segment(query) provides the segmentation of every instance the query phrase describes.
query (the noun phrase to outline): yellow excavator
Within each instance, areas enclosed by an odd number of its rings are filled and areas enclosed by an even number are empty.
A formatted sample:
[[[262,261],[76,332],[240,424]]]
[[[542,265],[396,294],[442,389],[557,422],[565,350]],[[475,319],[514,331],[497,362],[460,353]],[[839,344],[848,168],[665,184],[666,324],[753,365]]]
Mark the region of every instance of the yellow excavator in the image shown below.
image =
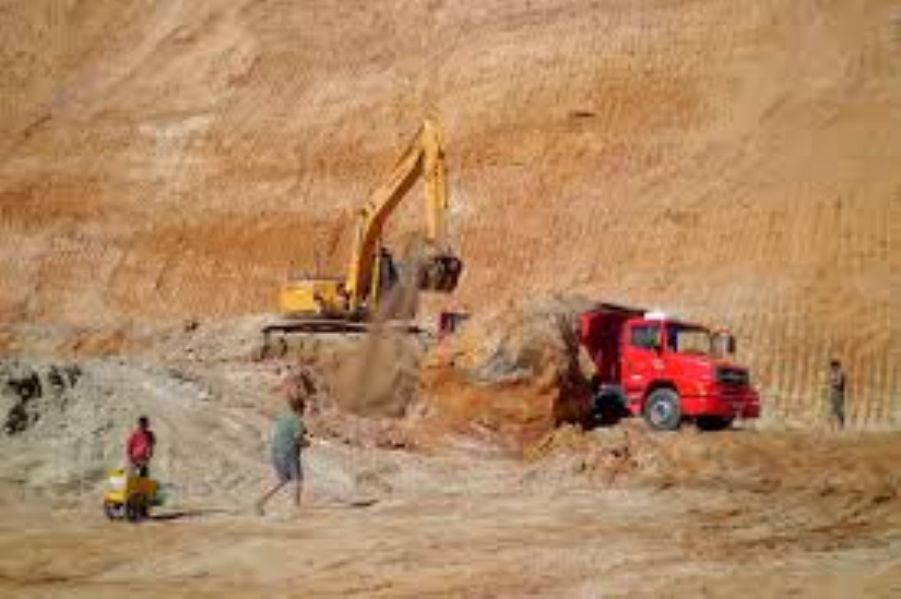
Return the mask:
[[[281,289],[279,295],[280,319],[264,327],[264,349],[268,344],[271,333],[365,331],[374,320],[391,320],[395,315],[386,312],[385,300],[403,284],[418,290],[449,293],[457,287],[463,264],[450,248],[447,240],[446,219],[448,204],[446,172],[441,131],[437,121],[426,119],[414,138],[398,160],[385,182],[375,189],[359,213],[355,240],[346,276],[291,279]],[[383,232],[390,217],[420,177],[424,180],[426,227],[421,241],[402,266],[395,262],[390,251],[382,245]]]

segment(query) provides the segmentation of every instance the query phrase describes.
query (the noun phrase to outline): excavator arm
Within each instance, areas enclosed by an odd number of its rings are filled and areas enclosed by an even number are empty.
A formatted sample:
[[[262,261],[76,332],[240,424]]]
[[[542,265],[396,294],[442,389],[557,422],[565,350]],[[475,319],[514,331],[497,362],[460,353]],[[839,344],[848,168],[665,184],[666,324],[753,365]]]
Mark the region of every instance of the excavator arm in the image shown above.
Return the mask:
[[[359,309],[373,286],[373,278],[378,276],[377,270],[382,234],[389,218],[421,176],[424,180],[426,224],[426,255],[416,267],[419,289],[447,292],[455,290],[463,264],[447,248],[445,219],[448,206],[446,171],[440,128],[434,121],[427,119],[395,165],[385,182],[374,190],[360,212],[354,248],[344,287],[349,297],[351,312]]]
[[[309,318],[335,323],[365,320],[377,311],[381,292],[394,284],[381,278],[387,273],[389,277],[398,275],[389,254],[381,246],[382,237],[388,220],[421,176],[424,180],[426,221],[425,232],[425,248],[416,247],[406,272],[414,277],[406,280],[420,290],[450,292],[455,289],[462,269],[462,262],[450,252],[447,241],[445,220],[448,207],[447,183],[441,135],[438,124],[427,119],[412,141],[395,164],[386,181],[373,191],[364,207],[360,210],[350,263],[346,276],[341,278],[328,277],[300,278],[287,281],[278,294],[281,313],[295,322],[273,324],[268,330],[296,330]]]

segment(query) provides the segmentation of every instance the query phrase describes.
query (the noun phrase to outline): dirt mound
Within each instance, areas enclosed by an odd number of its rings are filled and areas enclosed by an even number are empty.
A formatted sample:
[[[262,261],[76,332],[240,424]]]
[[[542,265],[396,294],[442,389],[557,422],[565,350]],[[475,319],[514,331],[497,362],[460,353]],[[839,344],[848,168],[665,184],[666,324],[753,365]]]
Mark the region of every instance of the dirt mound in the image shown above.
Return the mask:
[[[190,494],[211,495],[222,483],[238,486],[263,473],[247,476],[247,467],[254,471],[265,453],[261,431],[262,418],[258,416],[255,423],[231,418],[227,409],[213,414],[208,408],[215,395],[211,387],[185,373],[160,367],[130,364],[122,360],[93,360],[73,363],[3,361],[0,365],[0,381],[3,385],[2,414],[5,418],[5,432],[0,439],[3,458],[0,462],[0,479],[23,483],[26,487],[61,492],[94,488],[104,477],[107,470],[122,464],[124,440],[140,414],[148,414],[161,441],[154,465],[155,474],[178,484]]]
[[[272,476],[269,461],[269,437],[274,416],[286,408],[276,389],[286,370],[282,365],[237,364],[191,369],[120,359],[95,359],[75,362],[24,360],[0,362],[0,486],[13,485],[23,492],[48,496],[62,502],[80,498],[96,502],[109,469],[123,464],[124,441],[139,415],[148,415],[158,440],[152,467],[152,475],[170,486],[177,505],[247,507]],[[308,492],[320,502],[351,501],[367,492],[377,477],[383,494],[409,488],[411,474],[391,463],[403,458],[382,457],[378,448],[394,449],[413,446],[396,419],[353,418],[333,409],[314,410],[308,421],[315,440],[304,461],[311,480]],[[408,468],[418,468],[415,457]]]
[[[650,486],[668,486],[671,469],[666,437],[648,430],[643,421],[627,420],[614,427],[597,429],[589,431],[573,426],[562,427],[549,433],[534,443],[524,448],[524,458],[538,465],[532,471],[532,476],[547,480],[564,480],[568,477],[581,478],[604,487],[628,485]]]
[[[467,322],[459,334],[450,338],[431,353],[422,373],[423,395],[432,416],[457,427],[478,426],[519,442],[530,442],[563,422],[580,422],[587,417],[588,387],[577,336],[577,315],[591,304],[585,299],[548,296],[519,306],[515,306],[487,315],[479,315]]]
[[[10,436],[19,435],[39,426],[44,428],[48,417],[52,420],[69,401],[68,394],[78,385],[82,372],[77,364],[49,365],[43,371],[34,369],[24,364],[14,361],[0,363],[0,397],[3,401],[0,405],[0,416],[4,417],[2,426],[5,433]]]
[[[83,501],[96,508],[108,469],[122,465],[124,441],[139,415],[148,415],[158,439],[151,474],[168,485],[170,501],[175,508],[246,510],[272,477],[269,455],[273,418],[286,408],[278,389],[286,374],[297,371],[298,364],[239,362],[158,366],[132,358],[73,361],[0,360],[0,496],[43,497],[60,506]],[[313,388],[306,420],[312,435],[312,446],[304,454],[308,499],[316,505],[347,504],[398,495],[445,494],[497,487],[503,483],[488,462],[480,472],[461,478],[460,463],[470,463],[473,455],[495,455],[494,447],[472,439],[461,440],[465,455],[453,457],[446,452],[451,441],[420,425],[415,414],[405,418],[351,415],[338,405],[316,372],[312,370]],[[515,472],[506,472],[504,481],[515,477]]]
[[[262,314],[239,317],[212,319],[191,318],[171,323],[138,325],[110,328],[21,323],[6,326],[0,333],[0,356],[51,356],[63,359],[76,360],[114,356],[136,358],[148,362],[177,365],[181,368],[205,368],[228,364],[246,364],[259,360],[263,339],[262,330],[275,316]],[[370,334],[296,334],[285,337],[285,354],[271,362],[277,371],[299,366],[316,372],[318,385],[329,399],[348,412],[360,415],[400,417],[417,397],[418,369],[428,341],[415,335],[401,334],[385,328]]]
[[[114,355],[127,364],[162,365],[153,367],[165,377],[170,375],[201,382],[219,397],[251,395],[259,401],[258,410],[270,414],[283,408],[276,389],[281,377],[297,368],[310,373],[315,385],[312,422],[318,433],[358,447],[430,447],[438,441],[412,423],[420,408],[419,368],[431,342],[425,337],[394,332],[386,327],[371,334],[298,334],[287,337],[286,352],[282,358],[258,361],[258,352],[263,339],[260,329],[272,316],[261,315],[226,319],[192,319],[165,325],[147,325],[112,329],[26,324],[7,327],[11,356],[33,356],[37,364],[52,359],[78,364]],[[99,360],[101,364],[117,360]]]
[[[535,464],[531,476],[546,481],[580,478],[605,487],[638,487],[721,490],[728,492],[748,492],[769,497],[796,495],[815,497],[811,501],[836,501],[836,509],[852,512],[867,507],[894,510],[901,504],[901,480],[894,465],[901,456],[897,434],[848,435],[839,438],[812,434],[735,430],[719,433],[703,433],[688,427],[672,434],[653,432],[640,420],[627,420],[616,427],[586,431],[573,427],[564,427],[554,431],[526,449],[525,456]]]

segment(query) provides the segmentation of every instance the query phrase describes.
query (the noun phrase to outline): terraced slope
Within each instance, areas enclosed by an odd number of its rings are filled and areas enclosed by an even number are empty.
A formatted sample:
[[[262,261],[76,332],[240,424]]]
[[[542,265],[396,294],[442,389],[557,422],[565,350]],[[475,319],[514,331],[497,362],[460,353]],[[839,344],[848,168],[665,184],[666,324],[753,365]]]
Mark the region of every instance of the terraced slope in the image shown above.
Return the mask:
[[[292,2],[277,0],[191,2],[4,0],[0,2],[0,311],[2,319],[104,325],[196,315],[211,316],[271,309],[274,288],[288,270],[342,270],[353,212],[426,112],[437,112],[445,123],[455,206],[453,229],[469,267],[455,304],[481,311],[549,291],[573,291],[661,307],[735,327],[767,397],[770,417],[808,422],[818,415],[823,364],[830,355],[843,358],[851,376],[852,422],[864,427],[901,423],[901,354],[893,341],[901,332],[901,12],[890,1],[762,0],[566,1]],[[416,224],[418,203],[413,201],[395,222],[392,234],[400,238]]]

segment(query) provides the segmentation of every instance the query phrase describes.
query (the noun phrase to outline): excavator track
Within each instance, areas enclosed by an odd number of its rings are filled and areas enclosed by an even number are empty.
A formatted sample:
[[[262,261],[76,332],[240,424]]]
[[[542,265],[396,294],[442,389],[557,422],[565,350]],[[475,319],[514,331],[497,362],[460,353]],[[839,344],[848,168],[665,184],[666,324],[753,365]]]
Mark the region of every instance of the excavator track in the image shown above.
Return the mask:
[[[262,342],[255,352],[254,359],[259,361],[271,358],[280,358],[286,356],[288,349],[287,337],[291,335],[319,335],[326,334],[347,335],[358,334],[362,335],[380,331],[401,332],[411,334],[423,334],[428,332],[418,325],[408,321],[389,321],[383,322],[361,321],[354,321],[337,318],[299,318],[297,319],[286,319],[268,324],[262,328]]]

